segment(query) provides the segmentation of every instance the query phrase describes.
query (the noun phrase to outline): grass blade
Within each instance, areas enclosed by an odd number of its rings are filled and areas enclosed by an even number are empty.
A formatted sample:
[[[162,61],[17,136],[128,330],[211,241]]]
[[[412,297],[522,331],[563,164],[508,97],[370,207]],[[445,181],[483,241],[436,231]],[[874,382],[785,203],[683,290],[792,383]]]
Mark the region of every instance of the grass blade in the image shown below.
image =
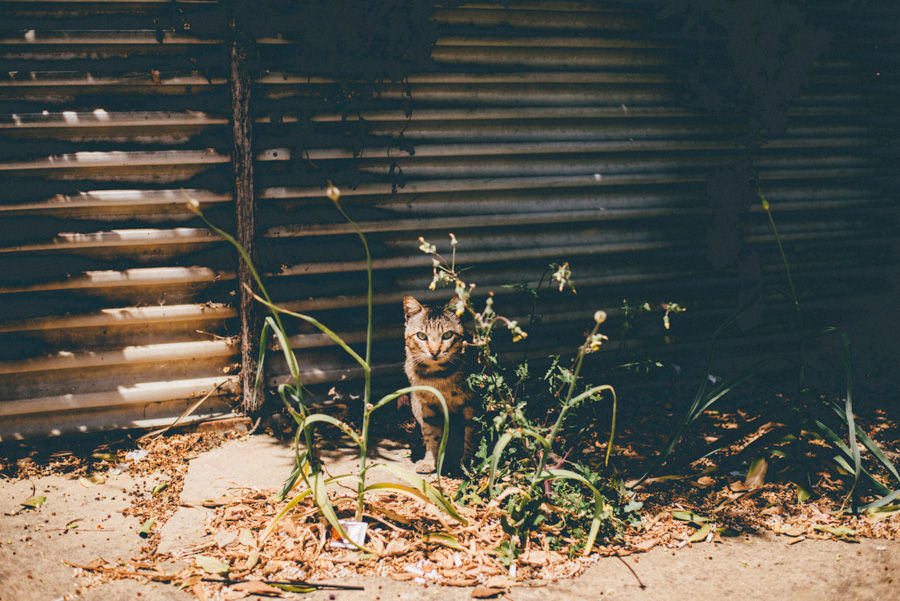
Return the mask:
[[[666,461],[683,435],[699,416],[717,401],[752,377],[761,372],[764,367],[777,360],[784,360],[784,358],[767,358],[756,363],[747,369],[723,382],[703,397],[697,397],[688,412],[670,437],[662,450],[642,477],[635,482],[632,487],[636,486],[647,479],[650,475]],[[705,381],[701,386],[701,391],[705,390]]]
[[[301,387],[299,366],[289,340],[285,332],[276,325],[272,317],[267,317],[265,321],[270,324],[271,329],[278,341],[279,346],[283,353],[289,369],[289,371],[298,388]]]
[[[857,443],[856,434],[857,429],[853,415],[852,404],[852,377],[850,347],[850,340],[848,335],[844,332],[838,332],[842,340],[844,355],[845,377],[846,386],[845,407],[846,420],[848,429],[849,446],[851,450],[854,463],[854,482],[847,496],[848,499],[852,496],[860,478],[862,467],[859,447]]]
[[[514,437],[511,433],[507,432],[500,436],[492,452],[489,473],[489,484],[488,491],[491,497],[493,497],[493,488],[495,480],[496,472],[502,454],[506,447]]]
[[[436,463],[436,470],[439,484],[448,438],[449,430],[446,426],[449,422],[449,411],[443,394],[435,388],[428,386],[410,386],[396,391],[383,397],[366,412],[371,413],[403,395],[418,391],[423,391],[428,392],[435,396],[439,402],[442,409],[445,427],[444,426],[441,442],[439,446],[438,455]]]
[[[272,330],[272,325],[269,319],[266,319],[261,332],[259,348],[259,353],[257,365],[257,372],[255,378],[253,390],[253,398],[257,398],[258,392],[263,379],[264,371],[264,367],[269,335]]]
[[[453,505],[443,495],[440,491],[418,475],[397,466],[385,464],[374,464],[370,469],[378,468],[383,469],[393,474],[410,483],[414,488],[420,492],[433,504],[462,524],[467,525],[467,520],[461,516]]]
[[[864,468],[861,475],[867,478],[871,486],[881,495],[889,495],[892,491],[876,479]],[[844,456],[839,455],[833,458],[834,462],[849,474],[853,473],[853,469]]]
[[[341,524],[327,494],[325,478],[320,468],[316,468],[310,475],[310,482],[315,503],[319,510],[326,520],[340,535],[345,540],[359,549],[368,553],[377,554],[374,551],[356,543],[347,533]]]
[[[838,414],[846,424],[848,431],[849,450],[853,461],[854,482],[847,496],[848,500],[852,496],[862,473],[862,467],[860,453],[857,441],[857,434],[863,432],[855,424],[852,407],[852,372],[850,339],[848,334],[836,328],[830,327],[803,337],[805,341],[813,338],[831,335],[838,335],[841,339],[843,351],[845,379],[845,403],[842,416],[840,411]],[[872,443],[866,447],[871,450],[878,447]],[[883,462],[886,466],[890,463],[885,457]],[[883,455],[879,452],[873,452],[876,456]],[[892,474],[896,475],[896,470],[891,470]]]
[[[288,399],[288,394],[301,409],[305,410],[305,407],[302,402],[302,394],[295,388],[288,384],[280,384],[277,389],[277,391],[285,406],[291,416],[299,425],[303,420],[305,416],[293,408],[293,404]]]
[[[583,484],[589,488],[593,494],[595,502],[595,509],[589,533],[585,543],[585,547],[584,554],[587,555],[591,552],[601,525],[601,517],[604,513],[606,506],[604,497],[596,487],[589,481],[581,475],[569,470],[552,469],[546,471],[541,475],[540,480],[553,479],[568,479],[577,481]]]
[[[301,429],[307,428],[316,423],[326,423],[336,427],[346,434],[356,445],[361,447],[363,443],[357,434],[347,424],[331,416],[324,414],[314,414],[304,419],[300,426]]]
[[[522,428],[522,434],[534,438],[537,442],[543,446],[546,451],[551,451],[551,445],[548,439],[541,435],[537,432],[528,428]]]
[[[900,483],[900,475],[894,465],[884,454],[875,442],[857,425],[856,432],[857,437],[864,445],[879,461],[891,474]],[[832,408],[842,421],[847,422],[846,417],[845,408],[840,406],[837,402],[832,402]]]
[[[308,488],[297,495],[283,508],[273,517],[266,529],[261,536],[260,543],[264,542],[272,532],[277,525],[295,506],[312,493],[312,489]],[[355,479],[357,475],[351,474],[345,474],[326,479],[324,482],[326,486],[342,480]]]
[[[857,508],[858,512],[884,507],[888,505],[899,497],[900,497],[900,490],[895,490],[872,502]]]
[[[316,319],[306,315],[288,310],[281,307],[258,295],[253,294],[253,297],[272,311],[300,319],[309,323],[318,329],[336,343],[361,365],[366,372],[370,371],[369,366],[363,358],[344,342],[340,336]],[[291,349],[290,345],[282,342],[282,348]],[[292,375],[295,373],[292,369]],[[276,328],[276,332],[280,331]]]
[[[293,489],[300,477],[300,472],[301,468],[299,463],[295,463],[293,469],[277,494],[274,499],[277,502],[284,500],[292,489]]]
[[[368,485],[365,490],[367,492],[383,490],[391,490],[427,503],[431,502],[429,498],[422,492],[411,486],[402,484],[382,482]]]
[[[853,455],[850,449],[837,434],[821,421],[813,419],[812,422],[823,435],[827,439],[834,443],[844,456],[837,455],[834,460],[840,467],[850,473],[854,473],[854,468],[849,465],[846,460],[848,458],[852,459]],[[877,480],[865,469],[861,468],[861,476],[866,476],[870,483],[882,495],[886,495],[891,493],[892,491]]]

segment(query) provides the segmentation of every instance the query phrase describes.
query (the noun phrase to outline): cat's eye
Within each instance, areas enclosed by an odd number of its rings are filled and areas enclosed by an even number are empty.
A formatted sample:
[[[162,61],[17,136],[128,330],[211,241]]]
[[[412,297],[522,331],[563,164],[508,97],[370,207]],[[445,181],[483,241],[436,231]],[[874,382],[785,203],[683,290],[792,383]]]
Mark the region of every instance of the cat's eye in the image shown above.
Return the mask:
[[[448,340],[452,338],[455,334],[453,331],[445,331],[442,335],[442,339],[444,340]]]
[[[415,335],[421,340],[427,340],[427,334],[423,332],[419,332]]]

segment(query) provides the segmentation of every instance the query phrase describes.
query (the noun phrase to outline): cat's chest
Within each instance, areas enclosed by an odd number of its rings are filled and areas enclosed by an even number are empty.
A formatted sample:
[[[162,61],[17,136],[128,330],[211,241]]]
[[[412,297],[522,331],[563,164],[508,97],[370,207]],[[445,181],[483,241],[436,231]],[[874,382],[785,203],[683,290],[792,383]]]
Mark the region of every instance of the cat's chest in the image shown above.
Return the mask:
[[[443,369],[439,368],[427,369],[419,367],[418,369],[414,369],[411,380],[416,385],[433,387],[441,391],[455,391],[465,386],[465,379],[462,372],[458,367],[454,369]]]
[[[439,391],[447,403],[450,410],[453,411],[462,406],[467,404],[472,394],[467,385],[464,377],[458,371],[449,377],[435,377],[424,374],[419,374],[415,377],[415,381],[410,383],[419,386],[428,386],[434,388]],[[420,393],[415,395],[419,400],[424,401],[429,404],[434,401],[433,395]]]

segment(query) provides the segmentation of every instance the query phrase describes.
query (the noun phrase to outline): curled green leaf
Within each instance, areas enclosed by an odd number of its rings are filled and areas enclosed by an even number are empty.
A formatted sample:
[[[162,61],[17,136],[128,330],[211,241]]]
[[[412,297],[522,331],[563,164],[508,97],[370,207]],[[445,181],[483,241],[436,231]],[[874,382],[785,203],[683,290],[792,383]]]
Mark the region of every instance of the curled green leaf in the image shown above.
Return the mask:
[[[831,534],[837,537],[851,537],[856,535],[856,531],[853,529],[846,526],[838,526],[816,525],[813,527],[817,530]]]
[[[155,523],[155,518],[152,517],[144,522],[142,526],[138,532],[139,536],[146,538],[151,532],[152,528]]]
[[[432,485],[416,474],[397,466],[386,464],[376,464],[371,468],[379,468],[388,471],[410,483],[413,487],[423,495],[433,504],[461,524],[466,525],[469,523],[458,512],[449,500],[446,499],[439,489]]]
[[[287,592],[298,593],[308,593],[317,590],[317,587],[310,585],[305,585],[270,582],[266,582],[271,586],[278,588]]]
[[[697,531],[688,538],[688,541],[692,543],[699,542],[705,540],[709,534],[711,530],[711,525],[707,522],[702,525]]]
[[[106,480],[101,474],[95,473],[88,476],[83,476],[78,479],[79,484],[87,488],[90,488],[106,482]]]
[[[197,566],[209,573],[216,574],[225,574],[230,570],[230,566],[215,558],[198,554],[194,559]]]
[[[312,470],[309,476],[309,480],[315,503],[321,513],[340,538],[348,542],[360,550],[369,553],[373,553],[370,549],[366,548],[362,543],[358,542],[348,535],[344,527],[341,523],[327,494],[326,487],[326,480],[319,466],[315,466]]]
[[[700,524],[708,522],[708,518],[694,513],[689,511],[672,511],[671,514],[673,518],[677,520],[695,523]]]
[[[449,534],[443,533],[434,533],[430,534],[427,534],[421,538],[424,543],[432,543],[437,544],[459,551],[465,551],[465,548],[460,544],[456,538]]]
[[[92,454],[93,458],[113,463],[117,463],[119,459],[117,453],[96,453]]]
[[[896,505],[890,505],[888,506],[875,507],[867,508],[865,511],[871,521],[877,522],[891,518],[899,513],[900,513],[900,506]]]

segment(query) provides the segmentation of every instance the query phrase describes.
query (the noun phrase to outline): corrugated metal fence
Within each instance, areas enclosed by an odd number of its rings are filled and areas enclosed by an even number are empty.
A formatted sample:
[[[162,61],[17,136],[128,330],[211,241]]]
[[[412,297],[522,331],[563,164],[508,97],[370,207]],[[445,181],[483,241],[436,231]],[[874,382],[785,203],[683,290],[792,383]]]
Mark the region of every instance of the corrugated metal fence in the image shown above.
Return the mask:
[[[235,310],[230,306],[236,265],[231,255],[212,234],[192,221],[180,189],[186,188],[214,213],[220,207],[231,213],[227,69],[221,38],[225,23],[217,2],[5,2],[0,2],[0,72],[0,229],[0,423],[0,437],[10,437],[78,430],[156,425],[181,414],[192,402],[213,390],[220,397],[235,388]],[[227,402],[204,404],[197,416],[231,411]],[[207,32],[177,27],[181,22],[207,24]]]
[[[435,9],[433,64],[395,83],[382,81],[372,97],[356,98],[344,79],[306,64],[293,22],[258,39],[253,107],[256,199],[259,209],[261,268],[277,301],[320,318],[354,344],[364,338],[365,273],[362,247],[323,193],[326,179],[343,188],[343,204],[369,237],[375,264],[376,370],[387,388],[400,381],[402,296],[427,296],[432,260],[418,251],[420,235],[448,252],[450,231],[460,240],[458,259],[480,291],[494,290],[503,313],[526,318],[532,302],[503,285],[538,281],[550,261],[571,263],[578,290],[541,307],[544,320],[531,348],[550,351],[574,348],[597,307],[612,313],[609,334],[616,338],[622,300],[679,303],[689,308],[666,333],[658,316],[637,321],[630,345],[680,348],[703,339],[749,287],[744,273],[709,234],[737,227],[744,245],[735,254],[772,282],[781,277],[779,255],[759,209],[730,216],[710,201],[713,184],[747,162],[748,152],[734,143],[748,128],[734,113],[702,111],[688,100],[698,40],[646,3],[532,1],[502,6],[484,2]],[[235,256],[185,211],[181,188],[200,200],[211,219],[226,226],[232,221],[229,108],[223,8],[217,2],[0,2],[0,72],[0,361],[0,437],[139,425],[174,417],[199,396],[214,390],[223,397],[238,390]],[[761,187],[771,201],[802,293],[813,310],[827,314],[887,288],[885,269],[892,266],[897,235],[897,111],[898,9],[889,3],[869,3],[848,19],[837,3],[824,2],[810,14],[835,37],[812,69],[802,95],[788,99],[787,127],[751,154]],[[319,332],[299,325],[291,338],[310,386],[330,386],[359,377],[350,361]],[[725,54],[728,41],[720,37],[703,42]],[[200,409],[200,416],[229,410],[221,403]],[[273,362],[270,383],[283,378],[284,368]]]

